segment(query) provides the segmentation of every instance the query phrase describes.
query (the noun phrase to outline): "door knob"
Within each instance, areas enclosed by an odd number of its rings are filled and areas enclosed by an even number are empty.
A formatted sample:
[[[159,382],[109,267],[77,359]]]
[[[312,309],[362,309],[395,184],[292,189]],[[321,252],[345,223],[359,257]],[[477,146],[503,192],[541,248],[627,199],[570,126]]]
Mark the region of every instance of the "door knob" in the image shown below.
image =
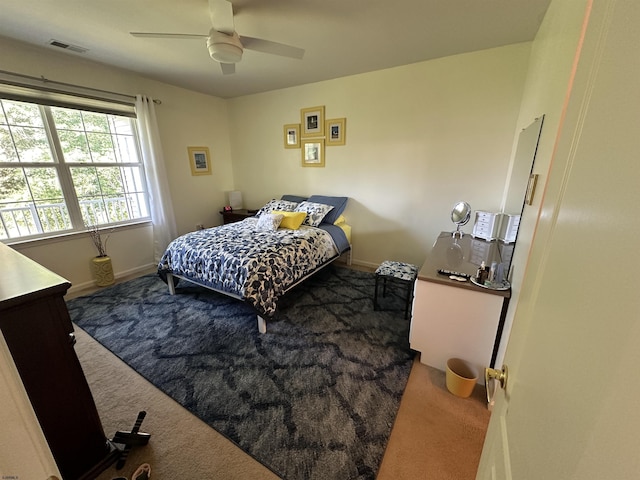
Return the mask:
[[[494,382],[499,382],[501,388],[506,390],[508,374],[508,369],[507,365],[503,365],[501,370],[490,368],[485,368],[485,384],[487,395],[487,400],[490,410],[494,402],[494,399],[497,388],[497,384]],[[490,384],[493,380],[494,384],[493,389],[490,388]]]

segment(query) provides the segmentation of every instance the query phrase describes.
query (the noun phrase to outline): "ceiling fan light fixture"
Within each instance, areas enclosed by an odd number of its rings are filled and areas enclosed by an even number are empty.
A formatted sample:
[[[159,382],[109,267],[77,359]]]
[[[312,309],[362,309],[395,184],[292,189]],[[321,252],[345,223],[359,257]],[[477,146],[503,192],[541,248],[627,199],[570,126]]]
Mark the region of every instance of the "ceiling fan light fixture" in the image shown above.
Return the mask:
[[[207,47],[211,58],[221,63],[237,63],[242,59],[243,49],[238,36],[235,32],[232,36],[212,29],[210,35],[207,39]]]

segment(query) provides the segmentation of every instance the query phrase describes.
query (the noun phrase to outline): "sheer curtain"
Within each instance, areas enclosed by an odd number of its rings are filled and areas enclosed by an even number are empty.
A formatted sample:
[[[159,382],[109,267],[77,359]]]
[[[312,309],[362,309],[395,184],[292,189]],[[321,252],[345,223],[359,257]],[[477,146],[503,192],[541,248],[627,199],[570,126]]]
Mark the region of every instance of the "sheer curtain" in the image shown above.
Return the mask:
[[[153,100],[141,95],[136,95],[136,101],[137,125],[139,134],[148,187],[151,216],[153,225],[154,256],[157,263],[170,242],[177,237],[177,231],[171,198],[159,136]]]

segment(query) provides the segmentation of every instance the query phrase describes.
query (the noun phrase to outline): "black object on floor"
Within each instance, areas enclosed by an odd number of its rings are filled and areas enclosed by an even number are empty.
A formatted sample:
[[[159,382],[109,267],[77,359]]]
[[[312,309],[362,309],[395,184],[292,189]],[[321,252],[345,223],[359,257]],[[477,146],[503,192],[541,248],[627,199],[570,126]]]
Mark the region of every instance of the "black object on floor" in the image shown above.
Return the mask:
[[[146,415],[146,411],[140,411],[134,425],[130,432],[117,431],[112,440],[113,443],[125,445],[116,464],[116,469],[120,469],[124,467],[130,451],[135,446],[140,446],[147,445],[151,434],[139,432],[140,427]]]

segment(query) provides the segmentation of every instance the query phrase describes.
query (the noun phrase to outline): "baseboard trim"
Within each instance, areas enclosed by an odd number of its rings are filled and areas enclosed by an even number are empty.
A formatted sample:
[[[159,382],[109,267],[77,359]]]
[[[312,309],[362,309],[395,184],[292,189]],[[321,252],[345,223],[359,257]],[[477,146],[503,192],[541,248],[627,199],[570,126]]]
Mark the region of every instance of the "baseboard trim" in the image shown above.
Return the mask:
[[[356,266],[363,267],[367,269],[371,269],[374,271],[379,267],[378,263],[367,262],[359,260],[354,259],[353,261],[352,259],[352,264]]]
[[[151,263],[126,270],[114,273],[114,275],[116,282],[126,280],[130,278],[157,271],[157,264]],[[93,291],[102,287],[97,287],[94,279],[89,281],[73,285],[70,287],[67,293],[67,299],[70,296],[78,296],[86,291]]]

